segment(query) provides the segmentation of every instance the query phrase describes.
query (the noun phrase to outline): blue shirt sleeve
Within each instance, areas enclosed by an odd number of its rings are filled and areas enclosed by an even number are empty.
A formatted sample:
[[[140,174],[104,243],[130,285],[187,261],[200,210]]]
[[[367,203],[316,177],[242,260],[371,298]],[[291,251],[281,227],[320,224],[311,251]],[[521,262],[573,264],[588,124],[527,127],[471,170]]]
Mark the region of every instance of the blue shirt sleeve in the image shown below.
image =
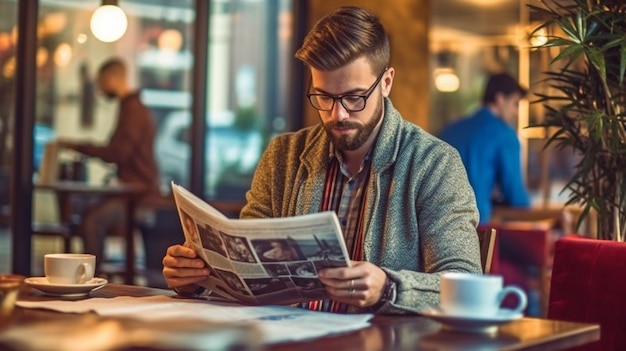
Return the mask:
[[[521,155],[521,148],[519,140],[515,133],[511,133],[502,139],[502,146],[497,154],[497,165],[498,182],[506,205],[517,207],[530,207],[530,197],[527,191],[522,174],[520,153]]]

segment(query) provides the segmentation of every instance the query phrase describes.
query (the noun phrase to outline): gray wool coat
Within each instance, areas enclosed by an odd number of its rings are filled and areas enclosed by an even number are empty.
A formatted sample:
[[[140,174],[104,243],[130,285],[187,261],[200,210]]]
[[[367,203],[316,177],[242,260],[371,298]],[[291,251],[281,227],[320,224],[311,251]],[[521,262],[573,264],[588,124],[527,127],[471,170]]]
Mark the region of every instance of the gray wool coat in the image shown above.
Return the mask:
[[[474,194],[457,151],[449,145],[402,118],[389,99],[385,99],[385,113],[377,141],[373,150],[365,213],[364,259],[381,267],[396,284],[396,293],[393,301],[386,303],[377,313],[413,313],[424,307],[439,304],[439,278],[441,273],[450,271],[482,273],[476,228],[478,217]],[[319,212],[322,200],[330,142],[322,125],[318,125],[282,135],[273,139],[263,154],[252,181],[251,189],[246,194],[247,203],[241,212],[240,218],[284,217]]]

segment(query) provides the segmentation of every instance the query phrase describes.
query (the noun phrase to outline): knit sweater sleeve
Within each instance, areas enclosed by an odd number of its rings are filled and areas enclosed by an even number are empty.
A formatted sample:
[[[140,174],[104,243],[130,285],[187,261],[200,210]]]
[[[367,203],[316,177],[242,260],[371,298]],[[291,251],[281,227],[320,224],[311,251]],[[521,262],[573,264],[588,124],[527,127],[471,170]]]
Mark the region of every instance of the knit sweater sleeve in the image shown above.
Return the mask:
[[[246,204],[242,209],[240,213],[240,218],[261,218],[276,217],[275,213],[272,209],[276,206],[272,200],[277,194],[283,191],[282,189],[277,189],[276,186],[281,185],[273,180],[276,169],[281,167],[281,164],[275,162],[282,148],[279,139],[273,139],[264,152],[258,164],[253,177],[250,189],[246,194]]]
[[[395,159],[386,154],[374,156],[375,162],[381,162],[369,190],[368,215],[371,219],[365,240],[366,259],[382,268],[396,284],[396,297],[377,312],[383,313],[415,313],[425,307],[439,304],[439,280],[442,273],[451,272],[481,273],[480,256],[476,227],[478,220],[475,197],[458,152],[449,145],[423,131],[407,127],[392,131],[397,137]],[[394,149],[393,144],[386,147],[390,150]]]
[[[399,313],[416,312],[425,307],[439,304],[440,276],[446,272],[482,273],[477,233],[476,232],[477,214],[473,192],[469,185],[460,160],[457,155],[453,153],[440,159],[429,171],[428,180],[420,189],[416,207],[417,237],[417,252],[412,256],[418,258],[420,262],[415,269],[405,267],[386,267],[383,261],[381,266],[391,278],[397,282],[396,299],[380,312],[391,313]],[[390,235],[395,241],[399,235]],[[409,256],[404,257],[408,260]]]

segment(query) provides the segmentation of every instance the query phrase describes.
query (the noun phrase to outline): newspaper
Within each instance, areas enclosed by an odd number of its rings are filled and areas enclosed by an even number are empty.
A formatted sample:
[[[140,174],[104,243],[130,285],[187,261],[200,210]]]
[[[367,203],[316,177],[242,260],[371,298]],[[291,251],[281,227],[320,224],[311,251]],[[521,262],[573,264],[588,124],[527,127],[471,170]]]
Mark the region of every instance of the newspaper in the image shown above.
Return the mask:
[[[157,331],[148,335],[159,334],[154,344],[160,350],[165,346],[156,342],[161,342],[165,334],[170,342],[176,334],[185,338],[174,338],[180,342],[193,340],[196,347],[204,346],[213,351],[220,343],[212,331],[217,327],[251,326],[261,332],[261,337],[250,335],[255,343],[270,344],[310,339],[334,334],[347,332],[367,327],[373,315],[361,313],[357,314],[341,314],[315,311],[287,306],[245,306],[238,303],[227,303],[211,300],[182,299],[161,295],[141,297],[121,296],[103,298],[93,297],[77,301],[71,300],[57,300],[27,301],[19,298],[17,305],[23,308],[38,308],[67,313],[81,314],[91,312],[97,313],[107,325],[108,336],[113,332],[108,318],[136,320],[143,322],[142,327]],[[68,328],[69,318],[62,323],[53,325],[65,330],[51,335],[51,331],[38,333],[30,328],[25,329],[20,341],[24,341],[21,350],[43,350],[37,347],[27,347],[34,343],[41,344],[44,337],[48,342],[45,346],[54,346],[55,336],[64,335],[64,341],[72,331]],[[227,350],[250,350],[242,346],[248,338],[239,333],[240,340],[239,349],[230,344]],[[153,324],[161,322],[170,324],[169,332],[162,335],[160,328]],[[166,348],[168,350],[193,350],[197,348],[188,348],[187,343]],[[199,328],[204,328],[204,333],[209,340],[198,340],[199,335],[194,335]],[[10,334],[0,332],[0,349],[3,350],[1,341],[11,338]],[[88,350],[86,346],[99,345],[92,342],[72,349],[83,351]],[[92,337],[96,331],[83,325],[81,330],[90,332],[85,337]],[[133,330],[124,329],[123,334],[127,337],[133,334]],[[57,350],[68,351],[68,347],[58,347]],[[223,344],[230,339],[223,336]],[[36,324],[29,324],[24,327],[29,327]],[[102,347],[93,350],[105,350]],[[111,347],[106,350],[119,349]],[[75,342],[77,338],[69,338]]]
[[[200,258],[205,261],[210,270],[209,277],[198,284],[226,299],[249,304],[288,304],[328,298],[325,288],[319,279],[317,271],[324,268],[345,267],[350,265],[349,257],[336,214],[331,211],[293,217],[253,219],[230,219],[208,204],[181,186],[171,183],[174,197],[186,240],[185,244],[195,250]]]

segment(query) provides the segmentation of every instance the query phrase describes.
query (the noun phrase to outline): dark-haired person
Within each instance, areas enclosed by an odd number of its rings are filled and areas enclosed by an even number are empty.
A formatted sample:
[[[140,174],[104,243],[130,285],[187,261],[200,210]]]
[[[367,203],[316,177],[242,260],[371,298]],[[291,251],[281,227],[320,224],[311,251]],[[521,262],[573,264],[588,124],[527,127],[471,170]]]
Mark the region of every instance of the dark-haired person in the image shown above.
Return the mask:
[[[311,75],[308,97],[311,105],[319,111],[320,124],[276,137],[265,151],[255,173],[241,218],[285,217],[330,210],[337,212],[352,262],[352,267],[322,269],[318,274],[332,299],[302,304],[306,308],[336,312],[410,313],[439,302],[439,275],[445,271],[481,272],[476,228],[478,217],[473,193],[458,154],[452,147],[403,119],[388,99],[396,70],[389,65],[390,54],[387,34],[376,16],[358,7],[342,7],[319,21],[305,39],[295,56],[309,67]],[[199,292],[194,283],[205,278],[208,271],[191,250],[179,245],[169,247],[163,262],[163,274],[169,286],[183,293]]]
[[[482,107],[472,115],[461,119],[449,125],[440,132],[440,138],[447,142],[459,151],[471,184],[475,193],[481,223],[488,223],[491,219],[494,200],[504,205],[525,208],[530,206],[530,199],[522,175],[520,154],[521,150],[520,143],[515,129],[511,126],[517,119],[520,100],[526,95],[527,91],[512,77],[505,73],[490,75],[486,85],[482,101]]]
[[[99,158],[106,162],[115,164],[117,168],[117,177],[120,182],[133,184],[142,188],[135,201],[140,205],[159,197],[159,173],[153,148],[156,131],[156,125],[149,110],[140,100],[139,93],[129,86],[126,67],[123,61],[117,58],[112,58],[103,63],[99,68],[97,80],[99,89],[107,98],[119,100],[119,108],[117,124],[106,145],[95,145],[88,143],[80,143],[67,140],[59,140],[59,146],[77,151],[86,155]],[[110,198],[99,202],[84,212],[79,230],[83,238],[85,252],[95,254],[99,260],[104,259],[104,240],[107,235],[121,232],[126,220],[126,208],[122,199]]]

